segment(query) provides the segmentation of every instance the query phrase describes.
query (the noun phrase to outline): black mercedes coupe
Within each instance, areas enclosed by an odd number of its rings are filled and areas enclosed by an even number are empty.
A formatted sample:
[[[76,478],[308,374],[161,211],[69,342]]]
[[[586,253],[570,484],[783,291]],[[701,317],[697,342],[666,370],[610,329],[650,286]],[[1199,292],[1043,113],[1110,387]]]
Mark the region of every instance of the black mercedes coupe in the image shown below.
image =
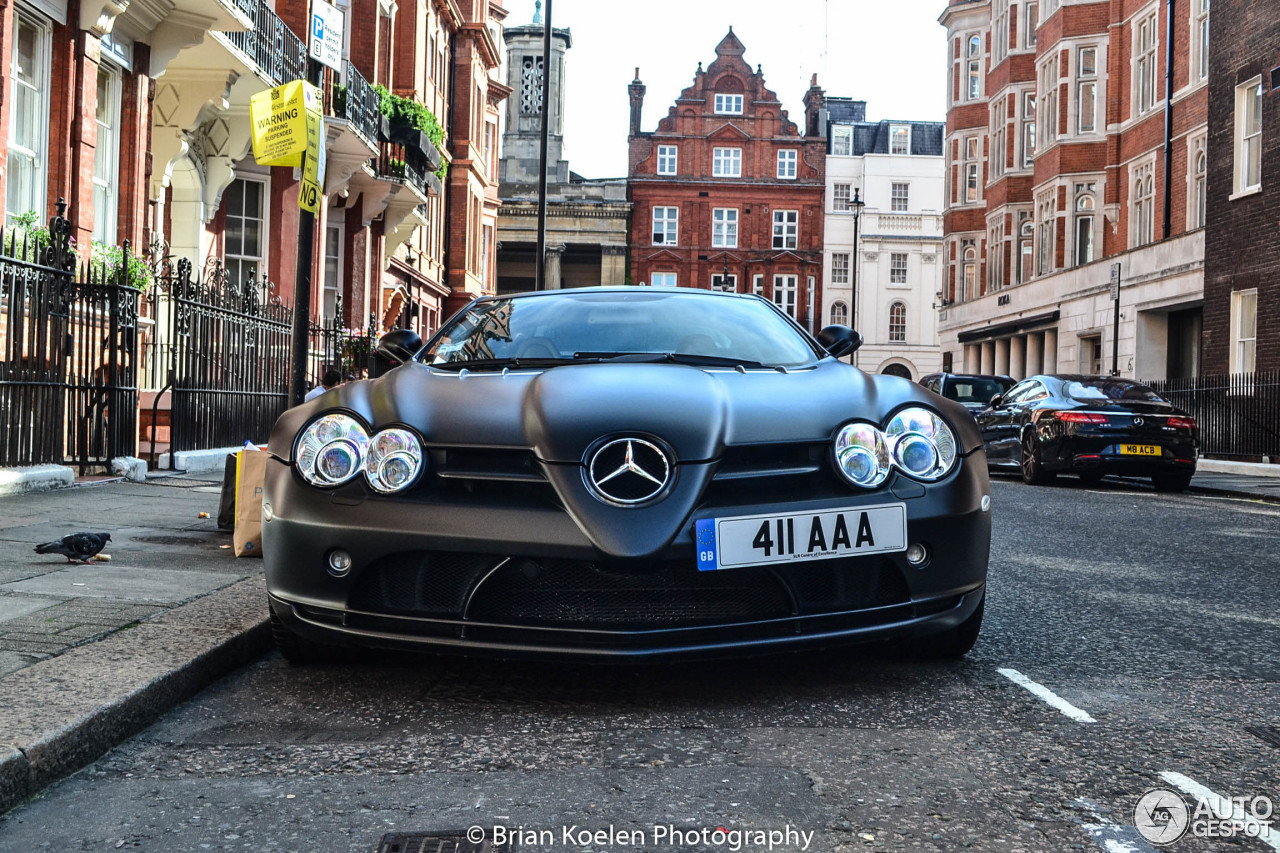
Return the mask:
[[[1151,478],[1157,490],[1175,492],[1185,490],[1195,472],[1199,443],[1199,429],[1195,420],[1143,384],[1111,376],[1065,375],[1038,375],[1027,378],[1008,391],[993,398],[989,407],[976,415],[991,467],[1018,469],[1025,483],[1041,485],[1051,482],[1058,473],[1073,473],[1087,482],[1095,482],[1107,474]]]
[[[476,299],[424,343],[400,330],[387,334],[381,351],[404,362],[376,379],[346,383],[284,413],[271,434],[263,506],[263,551],[272,625],[281,652],[294,663],[328,658],[342,645],[627,661],[771,651],[889,638],[950,657],[969,651],[981,625],[990,542],[990,489],[981,436],[966,409],[902,378],[868,375],[840,360],[862,342],[848,327],[827,327],[814,338],[771,302],[755,296],[675,288],[628,287],[573,289]]]

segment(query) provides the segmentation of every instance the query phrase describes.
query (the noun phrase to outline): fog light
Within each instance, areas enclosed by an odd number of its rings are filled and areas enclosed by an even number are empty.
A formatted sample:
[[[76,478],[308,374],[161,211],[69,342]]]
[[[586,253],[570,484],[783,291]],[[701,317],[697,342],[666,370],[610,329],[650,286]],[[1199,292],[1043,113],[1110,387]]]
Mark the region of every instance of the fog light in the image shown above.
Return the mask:
[[[327,560],[329,573],[336,577],[340,577],[344,576],[349,572],[353,562],[351,555],[346,551],[339,549],[335,549],[329,553]]]
[[[928,551],[924,545],[917,543],[913,543],[907,549],[905,555],[908,562],[914,567],[921,567],[928,561]]]
[[[273,509],[270,503],[264,502],[262,506],[262,510],[263,520],[266,522],[271,522],[274,518],[274,514]]]

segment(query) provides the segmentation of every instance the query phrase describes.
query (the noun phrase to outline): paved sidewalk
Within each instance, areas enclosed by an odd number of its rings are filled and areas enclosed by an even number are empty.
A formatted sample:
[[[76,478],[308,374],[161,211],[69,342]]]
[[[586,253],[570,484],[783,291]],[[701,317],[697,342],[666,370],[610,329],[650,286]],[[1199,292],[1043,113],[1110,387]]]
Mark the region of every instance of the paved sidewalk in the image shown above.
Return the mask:
[[[211,474],[151,478],[147,482],[109,481],[46,492],[0,498],[0,812],[56,779],[86,764],[216,678],[261,654],[269,646],[260,560],[234,558],[230,535],[215,528],[221,485]],[[62,556],[34,554],[33,546],[76,531],[110,532],[109,561],[69,565]]]

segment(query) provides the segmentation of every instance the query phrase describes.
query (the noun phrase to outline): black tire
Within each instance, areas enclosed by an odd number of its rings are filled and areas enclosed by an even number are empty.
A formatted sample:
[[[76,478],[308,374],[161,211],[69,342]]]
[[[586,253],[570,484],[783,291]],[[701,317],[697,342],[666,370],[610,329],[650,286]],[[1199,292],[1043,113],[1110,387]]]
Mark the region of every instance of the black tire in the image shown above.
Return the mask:
[[[1053,482],[1057,478],[1054,473],[1046,471],[1043,466],[1039,442],[1033,430],[1028,430],[1023,436],[1020,445],[1020,465],[1021,475],[1024,483],[1031,485],[1046,485]]]
[[[1152,480],[1155,489],[1160,492],[1175,493],[1184,491],[1190,484],[1193,474],[1181,472],[1163,472],[1153,475]]]
[[[924,638],[918,641],[918,648],[923,656],[935,658],[962,658],[973,648],[980,633],[985,607],[985,592],[975,611],[965,621],[941,634]]]
[[[284,658],[292,665],[306,665],[346,661],[352,659],[352,652],[348,648],[319,643],[300,636],[290,630],[273,610],[269,608],[270,625],[274,642]]]
[[[1097,470],[1083,470],[1076,473],[1082,482],[1087,485],[1094,485],[1100,482],[1104,476],[1104,472]]]

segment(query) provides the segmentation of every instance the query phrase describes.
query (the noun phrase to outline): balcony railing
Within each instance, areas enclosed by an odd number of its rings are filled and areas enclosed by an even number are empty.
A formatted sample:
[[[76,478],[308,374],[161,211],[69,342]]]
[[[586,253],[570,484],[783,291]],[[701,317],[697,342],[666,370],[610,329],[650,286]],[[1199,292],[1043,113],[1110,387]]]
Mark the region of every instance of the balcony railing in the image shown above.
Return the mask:
[[[339,76],[333,69],[324,68],[324,108],[326,115],[350,121],[354,130],[371,146],[376,146],[380,138],[379,130],[382,121],[378,94],[351,62],[346,61],[346,85],[342,88]]]
[[[263,0],[236,0],[236,6],[253,21],[252,29],[241,32],[225,32],[221,34],[230,44],[248,57],[276,84],[305,78],[305,43],[290,30]]]
[[[419,149],[394,142],[380,142],[379,147],[379,156],[377,162],[377,171],[381,177],[402,182],[412,186],[425,196],[439,196],[442,189],[441,181],[434,172],[430,170],[428,160]]]

